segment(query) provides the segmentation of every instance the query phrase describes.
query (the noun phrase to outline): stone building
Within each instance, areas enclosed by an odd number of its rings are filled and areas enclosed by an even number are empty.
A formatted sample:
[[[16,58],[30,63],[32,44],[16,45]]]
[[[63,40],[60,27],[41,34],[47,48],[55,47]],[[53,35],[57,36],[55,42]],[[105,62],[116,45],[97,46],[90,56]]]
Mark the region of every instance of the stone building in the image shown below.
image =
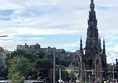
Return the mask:
[[[7,50],[2,48],[1,46],[0,48],[0,59],[2,59],[2,60],[7,58],[10,54],[11,52]]]
[[[54,48],[50,47],[47,47],[43,48],[37,43],[34,45],[28,45],[26,42],[25,45],[17,45],[17,50],[33,50],[37,52],[41,52],[51,54],[53,54],[55,49],[56,53],[56,55],[59,55],[63,57],[65,54],[65,50],[63,49],[57,49],[53,47]]]
[[[105,80],[107,76],[107,64],[106,59],[105,44],[105,40],[103,40],[103,47],[101,47],[101,40],[99,36],[97,25],[96,13],[94,9],[95,7],[94,0],[91,0],[90,6],[89,17],[88,22],[87,35],[85,47],[83,50],[82,43],[82,38],[80,41],[80,48],[79,57],[80,55],[82,59],[82,63],[80,64],[84,65],[82,67],[84,68],[82,68],[84,71],[85,72],[81,74],[85,77],[83,78],[89,78],[90,75],[92,79],[92,76],[94,80],[100,80],[104,78]],[[85,74],[86,72],[86,76]]]

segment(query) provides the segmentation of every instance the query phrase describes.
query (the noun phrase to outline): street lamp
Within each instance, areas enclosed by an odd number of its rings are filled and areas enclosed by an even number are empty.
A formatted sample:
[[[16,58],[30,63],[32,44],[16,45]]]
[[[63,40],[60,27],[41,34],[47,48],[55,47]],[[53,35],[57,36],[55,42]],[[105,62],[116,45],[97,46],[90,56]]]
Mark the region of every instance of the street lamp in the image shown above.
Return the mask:
[[[82,58],[83,54],[84,53],[78,52],[77,53],[79,56],[79,65],[77,66],[80,66],[80,83],[84,82],[83,81],[83,56]],[[82,50],[83,50],[83,49],[82,48]]]
[[[117,81],[118,83],[118,59],[116,59],[116,67],[117,75],[116,73]]]
[[[81,77],[80,82],[82,83],[83,79],[83,70],[82,66],[83,66],[82,60],[82,56],[81,54],[80,58],[81,70]]]
[[[59,68],[59,83],[61,83],[62,82],[61,77],[61,68]]]
[[[90,81],[91,76],[89,72],[89,83],[91,83],[91,79]]]
[[[82,53],[79,54],[80,64],[80,83],[82,83],[83,79],[83,62]]]
[[[114,62],[113,64],[113,81],[114,79]]]
[[[95,57],[95,82],[97,79],[97,59],[96,61],[97,57],[97,54]]]
[[[56,49],[54,47],[53,58],[53,83],[57,83],[55,81],[55,64],[56,66],[55,61],[55,53]]]

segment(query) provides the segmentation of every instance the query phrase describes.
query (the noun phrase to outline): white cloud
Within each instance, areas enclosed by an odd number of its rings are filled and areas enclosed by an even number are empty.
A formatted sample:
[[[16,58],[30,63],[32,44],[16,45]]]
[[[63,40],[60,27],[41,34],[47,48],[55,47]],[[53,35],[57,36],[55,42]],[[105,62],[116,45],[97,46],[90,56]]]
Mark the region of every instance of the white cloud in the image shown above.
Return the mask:
[[[110,52],[118,52],[118,45],[117,43],[115,47],[111,47],[107,48],[107,51]]]
[[[57,27],[56,26],[64,24],[70,24],[71,27],[68,28],[71,30],[76,29],[74,30],[85,31],[82,33],[78,33],[83,35],[84,32],[86,32],[86,30],[83,30],[87,28],[87,20],[86,20],[88,17],[89,3],[89,0],[87,3],[85,0],[81,1],[77,0],[67,0],[69,1],[63,0],[37,0],[33,1],[29,0],[23,1],[21,0],[20,2],[15,0],[11,0],[11,1],[6,2],[15,6],[15,4],[19,4],[21,7],[14,11],[12,15],[11,16],[11,22],[7,22],[5,21],[1,23],[1,26],[6,27],[14,28],[19,27],[38,28],[48,28],[53,26]],[[116,16],[117,13],[115,11],[117,10],[111,11],[113,10],[105,10],[101,11],[97,10],[98,26],[99,30],[101,33],[101,35],[105,35],[105,37],[109,34],[109,35],[116,34],[118,30],[116,30],[117,24],[117,19],[118,18],[110,16],[112,15]],[[40,6],[44,7],[44,11],[45,9],[45,8],[44,4],[48,6],[52,6],[55,5],[60,9],[59,12],[49,13],[43,13],[45,14],[41,16],[37,16],[32,18],[30,14],[28,18],[23,17],[22,13],[26,14],[27,17],[28,13],[34,13],[32,12],[27,10],[30,6],[32,7],[36,7],[37,8],[34,2],[37,2],[38,6],[37,4],[38,8]],[[86,4],[86,8],[88,8],[88,9],[83,9],[79,10],[79,8],[84,7]],[[99,5],[101,1],[94,1]],[[107,1],[105,2],[104,0],[104,2],[100,4],[107,3],[108,3]],[[111,30],[110,28],[112,27],[116,29],[112,30],[114,29]],[[109,21],[112,19],[114,19],[114,21]],[[110,29],[106,31],[105,31],[106,29]],[[31,5],[27,5],[28,4],[29,4]],[[62,10],[64,9],[65,11]],[[110,4],[112,4],[111,2]],[[69,12],[68,10],[69,8]],[[38,4],[39,3],[41,4]],[[47,8],[48,10],[48,7]]]
[[[0,10],[12,10],[21,8],[21,6],[17,4],[12,3],[12,0],[8,1],[10,0],[0,0],[0,7],[1,9]]]

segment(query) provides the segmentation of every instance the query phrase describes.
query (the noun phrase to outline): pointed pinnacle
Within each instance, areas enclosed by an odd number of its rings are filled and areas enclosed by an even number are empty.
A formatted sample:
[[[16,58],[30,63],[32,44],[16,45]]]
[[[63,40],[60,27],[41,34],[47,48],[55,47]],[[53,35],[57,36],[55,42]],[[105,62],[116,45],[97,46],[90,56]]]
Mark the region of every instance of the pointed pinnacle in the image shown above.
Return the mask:
[[[95,0],[91,0],[90,8],[91,10],[94,9],[95,6],[94,1]]]

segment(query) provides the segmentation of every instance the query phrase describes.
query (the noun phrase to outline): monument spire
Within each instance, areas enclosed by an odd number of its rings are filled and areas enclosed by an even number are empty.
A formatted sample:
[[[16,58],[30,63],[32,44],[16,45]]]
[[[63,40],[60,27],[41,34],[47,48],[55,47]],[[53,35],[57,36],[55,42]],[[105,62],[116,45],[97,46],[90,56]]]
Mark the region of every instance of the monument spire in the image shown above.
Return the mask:
[[[106,55],[105,43],[105,38],[103,41],[103,54]]]
[[[94,10],[95,7],[94,0],[91,0],[90,6],[89,17],[88,24],[90,24],[90,22],[94,22],[95,25],[97,25],[96,12]]]
[[[82,47],[82,37],[80,40],[80,49],[84,49]]]
[[[80,51],[83,55],[83,49],[82,38],[80,40]]]
[[[91,52],[93,56],[94,56],[99,53],[99,48],[100,50],[99,45],[100,45],[99,42],[99,36],[98,38],[99,35],[97,25],[96,13],[94,9],[95,7],[94,1],[92,0],[91,0],[90,5],[89,17],[88,22],[87,34],[86,45],[85,49],[86,47],[85,51],[86,49],[85,54],[87,55],[91,55]]]
[[[87,56],[88,64],[88,68],[93,69],[94,69],[93,63],[94,65],[94,60],[96,56],[97,55],[102,52],[101,51],[100,49],[101,49],[99,38],[99,35],[97,25],[96,13],[94,9],[95,7],[94,1],[93,0],[89,0],[91,1],[90,4],[89,18],[88,21],[87,36],[86,40],[85,53],[86,58]]]
[[[95,68],[99,66],[101,69],[100,71],[105,71],[102,73],[98,72],[100,73],[99,76],[96,72],[95,76],[96,74],[95,79],[97,75],[97,77],[99,77],[103,78],[102,77],[106,78],[106,71],[107,67],[106,60],[105,45],[105,41],[103,41],[103,48],[101,53],[101,41],[99,37],[99,34],[97,26],[97,22],[95,8],[94,0],[90,0],[90,6],[89,15],[88,22],[87,35],[85,49],[85,51],[83,59],[83,64],[85,64],[85,69],[93,70],[97,71],[99,70]],[[82,40],[80,40],[80,51],[81,53],[82,45]],[[98,61],[96,64],[96,60]]]
[[[93,10],[94,10],[95,7],[94,0],[91,0],[90,9]]]

